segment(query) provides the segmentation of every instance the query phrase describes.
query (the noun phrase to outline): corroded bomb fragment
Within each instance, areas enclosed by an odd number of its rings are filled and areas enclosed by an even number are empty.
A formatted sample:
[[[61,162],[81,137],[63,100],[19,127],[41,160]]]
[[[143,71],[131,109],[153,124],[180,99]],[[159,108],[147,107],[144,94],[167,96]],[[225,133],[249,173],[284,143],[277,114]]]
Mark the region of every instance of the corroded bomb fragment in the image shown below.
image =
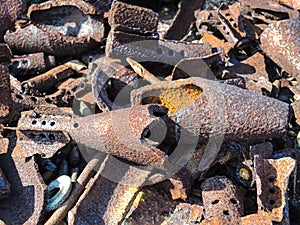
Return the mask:
[[[168,108],[170,116],[180,127],[186,131],[193,137],[202,140],[214,136],[222,138],[227,141],[259,142],[259,141],[272,138],[277,138],[285,135],[289,118],[289,105],[285,103],[269,97],[259,95],[240,88],[197,77],[181,80],[159,82],[155,84],[143,87],[132,92],[131,99],[133,105],[156,104],[162,104]]]

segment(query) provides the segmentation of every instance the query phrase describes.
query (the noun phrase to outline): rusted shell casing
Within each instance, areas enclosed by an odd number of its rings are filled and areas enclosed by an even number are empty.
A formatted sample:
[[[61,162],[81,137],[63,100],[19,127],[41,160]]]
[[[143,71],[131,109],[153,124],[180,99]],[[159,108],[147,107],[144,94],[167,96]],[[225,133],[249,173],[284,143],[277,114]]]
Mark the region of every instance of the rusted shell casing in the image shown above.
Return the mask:
[[[269,27],[264,30],[260,37],[261,42],[263,51],[276,63],[284,70],[293,76],[300,76],[300,17],[294,19],[277,22],[269,25]]]
[[[258,142],[267,139],[282,137],[286,134],[289,118],[289,105],[283,102],[236,87],[201,78],[190,78],[183,80],[179,80],[171,82],[166,81],[143,87],[132,92],[131,99],[133,105],[148,104],[153,103],[152,96],[159,97],[161,102],[167,102],[166,106],[173,110],[177,107],[177,111],[170,116],[179,126],[194,138],[199,138],[200,141],[215,136],[222,138],[226,141]],[[188,93],[184,96],[178,89],[187,89]],[[154,102],[157,103],[157,98],[154,98]],[[197,92],[199,95],[199,89],[201,93],[197,98]]]
[[[85,146],[91,148],[111,154],[118,157],[144,165],[153,165],[157,166],[162,165],[167,158],[167,156],[164,152],[153,146],[151,144],[148,140],[148,135],[150,135],[152,125],[166,124],[161,117],[166,116],[167,109],[164,107],[156,105],[148,105],[146,106],[140,106],[112,111],[110,112],[92,115],[86,117],[74,118],[73,122],[73,126],[67,129],[70,135],[77,143]],[[168,137],[168,126],[163,132],[163,128],[160,135],[159,133],[156,137]]]
[[[11,69],[14,74],[18,76],[19,75],[32,75],[42,73],[54,67],[55,65],[55,60],[54,56],[46,55],[42,52],[38,53],[30,54],[27,55],[17,56],[11,59]]]
[[[159,15],[151,10],[146,8],[128,4],[118,1],[113,1],[110,12],[109,19],[108,21],[112,29],[126,32],[130,32],[135,33],[147,35],[153,33],[157,31],[158,20]]]
[[[43,93],[54,86],[60,81],[72,75],[73,71],[69,66],[65,65],[61,65],[59,66],[54,68],[50,70],[45,73],[27,80],[22,83],[22,89],[24,93],[32,93],[30,92],[37,93]]]
[[[71,36],[67,36],[57,32],[48,32],[41,29],[31,24],[14,32],[9,31],[5,34],[4,39],[6,43],[10,46],[10,48],[18,50],[22,52],[27,53],[43,52],[52,55],[63,56],[67,56],[81,54],[89,50],[97,45],[97,42],[88,36],[89,37],[83,38],[79,38]]]

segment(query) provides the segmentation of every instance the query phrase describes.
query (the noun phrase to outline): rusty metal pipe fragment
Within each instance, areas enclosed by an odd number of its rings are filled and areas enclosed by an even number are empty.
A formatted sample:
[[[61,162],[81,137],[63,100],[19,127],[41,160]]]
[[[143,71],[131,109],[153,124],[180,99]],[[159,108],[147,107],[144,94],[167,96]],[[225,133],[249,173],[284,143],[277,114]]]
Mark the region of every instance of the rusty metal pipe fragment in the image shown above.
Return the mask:
[[[174,81],[170,82],[166,81],[140,88],[132,91],[131,98],[132,105],[157,104],[161,104],[167,107],[171,118],[184,130],[198,140],[202,141],[212,136],[216,136],[222,138],[226,141],[258,142],[262,140],[281,137],[286,135],[289,118],[289,105],[283,102],[264,96],[259,95],[240,88],[197,77]]]
[[[18,50],[22,52],[27,53],[43,52],[52,55],[63,56],[67,56],[81,54],[96,46],[97,42],[87,35],[87,37],[79,38],[71,36],[67,36],[58,32],[48,32],[41,29],[32,24],[27,26],[19,29],[14,32],[10,31],[7,31],[4,37],[5,42],[10,46],[10,48]]]
[[[61,65],[59,66],[54,68],[41,75],[37,76],[23,82],[22,83],[22,89],[23,93],[28,94],[42,94],[46,91],[54,86],[60,81],[66,78],[67,78],[73,74],[73,71],[69,66],[65,65]]]
[[[126,159],[130,161],[144,165],[157,166],[162,166],[167,158],[167,154],[155,147],[163,144],[171,134],[175,132],[173,125],[166,115],[167,111],[165,107],[154,105],[149,105],[147,106],[140,106],[129,108],[83,117],[73,118],[73,124],[67,130],[72,138],[78,143],[90,148],[105,152],[118,157]],[[171,137],[168,141],[170,146]],[[153,128],[155,132],[151,133]]]
[[[42,73],[54,67],[55,65],[55,60],[54,56],[46,55],[42,52],[38,53],[37,53],[19,56],[15,56],[15,57],[11,59],[11,65],[10,67],[12,71],[16,76],[21,75],[33,75]]]
[[[294,19],[282,21],[277,22],[269,25],[269,27],[264,30],[260,37],[261,42],[263,51],[276,63],[284,70],[293,76],[300,76],[300,17]]]
[[[158,19],[158,14],[149,9],[133,5],[128,4],[118,1],[114,0],[111,6],[110,13],[108,21],[112,29],[116,31],[120,31],[136,33],[145,35],[149,35],[157,31]]]

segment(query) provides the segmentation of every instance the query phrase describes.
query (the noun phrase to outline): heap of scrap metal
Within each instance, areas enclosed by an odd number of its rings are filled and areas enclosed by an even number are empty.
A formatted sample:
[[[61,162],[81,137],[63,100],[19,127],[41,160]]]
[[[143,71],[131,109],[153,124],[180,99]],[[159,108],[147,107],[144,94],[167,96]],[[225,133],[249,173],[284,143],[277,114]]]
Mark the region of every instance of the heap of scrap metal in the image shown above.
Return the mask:
[[[71,225],[90,224],[243,224],[299,224],[300,190],[300,88],[299,83],[300,67],[300,4],[294,0],[265,1],[253,0],[227,1],[233,4],[220,3],[216,1],[134,0],[56,0],[42,1],[20,0],[16,1],[4,0],[0,8],[0,224],[67,224]]]

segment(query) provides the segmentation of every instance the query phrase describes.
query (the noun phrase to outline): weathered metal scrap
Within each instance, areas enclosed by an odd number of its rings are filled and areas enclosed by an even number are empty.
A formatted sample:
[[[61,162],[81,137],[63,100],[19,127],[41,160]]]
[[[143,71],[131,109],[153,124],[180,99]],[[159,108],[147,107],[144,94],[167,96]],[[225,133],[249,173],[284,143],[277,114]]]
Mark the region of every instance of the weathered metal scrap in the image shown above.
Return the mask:
[[[170,27],[164,37],[165,39],[176,40],[180,40],[185,37],[184,36],[188,34],[189,29],[190,29],[192,24],[195,20],[194,12],[199,9],[200,9],[202,5],[205,2],[202,0],[196,0],[191,2],[186,0],[184,0],[179,3],[179,8],[174,18]]]
[[[78,39],[82,38],[85,39],[90,38],[98,42],[100,42],[104,35],[104,28],[103,19],[102,17],[96,19],[82,11],[81,8],[86,9],[81,5],[85,2],[81,1],[72,1],[68,0],[66,1],[49,1],[44,3],[33,5],[29,7],[27,15],[30,19],[36,26],[44,31],[51,32],[58,32],[63,35],[73,37]],[[86,12],[93,12],[93,7],[90,7]],[[77,8],[77,2],[79,6]]]
[[[139,105],[155,103],[164,105],[169,109],[169,113],[176,123],[182,128],[198,139],[202,140],[215,135],[224,138],[224,140],[233,141],[258,142],[262,140],[283,136],[286,134],[289,117],[289,107],[286,103],[267,97],[256,94],[240,88],[197,77],[174,81],[171,82],[167,81],[161,82],[140,88],[132,91],[131,100],[133,105]]]
[[[158,14],[149,9],[133,5],[128,4],[115,0],[114,0],[111,6],[110,13],[108,21],[112,29],[116,31],[120,31],[132,33],[136,33],[146,35],[151,35],[157,31],[158,19]]]
[[[12,58],[12,53],[8,45],[3,43],[0,43],[0,61],[10,60],[11,56]]]
[[[14,32],[10,31],[7,32],[4,37],[5,42],[13,49],[15,49],[25,53],[43,52],[51,55],[66,56],[72,55],[81,54],[96,46],[97,46],[97,42],[87,35],[87,37],[79,38],[71,36],[67,36],[58,32],[52,32],[44,31],[36,26],[32,24],[27,26],[19,29]]]
[[[9,114],[11,105],[12,103],[10,89],[10,81],[9,72],[7,68],[4,65],[0,64],[0,97],[1,95],[0,102],[0,123],[4,122]]]
[[[203,203],[205,210],[204,216],[207,218],[218,216],[222,216],[233,217],[233,218],[238,217],[243,213],[243,204],[240,199],[239,192],[237,188],[229,179],[224,176],[216,176],[209,179],[202,183],[201,187]]]
[[[197,44],[182,42],[162,40],[157,40],[147,36],[132,34],[127,33],[119,31],[111,31],[108,36],[106,46],[106,57],[119,58],[125,61],[125,58],[128,57],[138,61],[162,62],[170,65],[174,65],[182,59],[190,57],[201,57],[213,54],[212,51],[211,45],[207,43],[201,44]]]
[[[14,22],[26,11],[27,7],[28,0],[17,0],[19,1],[11,0],[4,0],[6,1],[1,1],[0,10],[0,40],[2,40],[6,30],[13,26]]]
[[[289,178],[292,172],[295,168],[296,160],[290,157],[286,157],[277,159],[263,159],[259,157],[255,157],[254,162],[254,167],[257,175],[256,179],[257,189],[257,201],[259,210],[267,211],[272,221],[281,222],[284,216],[284,215],[288,213],[287,201],[287,190]]]
[[[276,63],[284,70],[293,76],[297,77],[300,73],[300,17],[294,19],[282,21],[270,24],[268,28],[264,30],[260,37],[261,42],[263,51]]]
[[[46,107],[43,109],[36,108],[36,110],[23,112],[18,122],[18,128],[16,132],[18,139],[17,143],[12,154],[14,158],[15,157],[29,157],[35,154],[39,154],[43,156],[48,158],[53,156],[59,149],[63,147],[70,142],[69,136],[65,131],[66,127],[70,125],[71,117],[65,114],[64,112],[57,108],[50,107]]]
[[[94,179],[94,183],[90,187],[81,197],[74,208],[69,213],[68,217],[70,224],[89,224],[93,223],[100,224],[119,224],[124,220],[126,215],[134,200],[142,186],[149,176],[151,171],[141,169],[128,165],[120,166],[117,159],[113,157],[109,157],[101,174],[97,174]]]
[[[22,83],[22,89],[23,93],[28,94],[42,94],[49,89],[54,86],[60,81],[66,78],[67,78],[73,74],[73,70],[68,66],[63,64],[52,69],[43,74],[40,75],[32,78],[23,82]]]
[[[11,64],[10,68],[13,73],[17,76],[29,75],[33,75],[42,73],[54,67],[55,65],[55,60],[54,56],[46,55],[42,52],[39,53],[29,54],[28,55],[16,56],[11,59]]]
[[[8,198],[11,193],[11,186],[9,182],[8,182],[6,177],[4,173],[0,167],[0,200],[2,200],[6,198]]]
[[[33,158],[11,158],[8,154],[4,154],[0,156],[1,166],[7,177],[7,178],[11,185],[11,196],[7,199],[1,201],[0,208],[0,216],[1,220],[8,224],[16,225],[23,224],[43,224],[44,212],[44,207],[46,203],[47,187],[43,181],[38,171],[37,166]]]
[[[83,117],[73,118],[73,125],[69,128],[67,130],[73,139],[78,143],[97,150],[106,152],[118,157],[119,157],[144,165],[152,165],[161,166],[167,158],[167,154],[152,145],[158,146],[166,144],[164,139],[168,139],[169,147],[174,139],[174,125],[170,119],[166,116],[167,110],[165,107],[154,105],[149,105],[147,106],[139,106],[125,109],[115,110],[113,112],[109,112]],[[156,132],[151,131],[152,129]]]
[[[185,203],[179,203],[176,207],[175,211],[173,212],[171,217],[170,217],[162,223],[160,224],[163,225],[182,224],[189,224],[187,225],[195,224],[199,223],[202,218],[203,211],[203,207],[199,205],[195,204]]]
[[[242,15],[251,14],[253,18],[262,20],[263,21],[267,23],[271,23],[275,20],[279,20],[291,18],[296,18],[300,15],[297,11],[284,6],[277,1],[264,1],[254,0],[248,1],[244,0],[240,0],[241,9],[241,13]]]

